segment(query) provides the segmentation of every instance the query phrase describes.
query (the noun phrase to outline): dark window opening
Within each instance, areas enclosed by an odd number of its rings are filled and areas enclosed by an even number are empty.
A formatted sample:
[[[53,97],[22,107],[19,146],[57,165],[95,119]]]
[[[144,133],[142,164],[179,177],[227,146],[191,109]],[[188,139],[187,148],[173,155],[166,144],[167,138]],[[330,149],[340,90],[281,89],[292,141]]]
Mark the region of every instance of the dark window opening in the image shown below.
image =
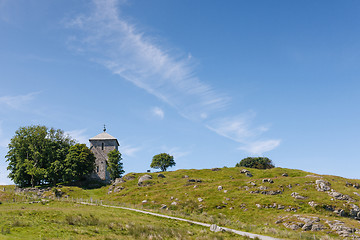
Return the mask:
[[[97,172],[99,172],[99,166],[97,166]]]
[[[102,150],[104,150],[104,143],[102,143]]]

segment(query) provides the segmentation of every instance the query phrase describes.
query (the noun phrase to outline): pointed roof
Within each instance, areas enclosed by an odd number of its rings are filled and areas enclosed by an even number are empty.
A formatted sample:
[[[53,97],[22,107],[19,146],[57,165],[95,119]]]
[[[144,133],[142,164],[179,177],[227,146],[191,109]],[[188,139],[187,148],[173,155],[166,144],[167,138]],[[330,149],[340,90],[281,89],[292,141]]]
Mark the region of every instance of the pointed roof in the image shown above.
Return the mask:
[[[119,147],[119,143],[117,139],[109,134],[105,132],[103,132],[99,134],[94,137],[89,139],[89,141],[98,140],[116,140],[116,141]]]

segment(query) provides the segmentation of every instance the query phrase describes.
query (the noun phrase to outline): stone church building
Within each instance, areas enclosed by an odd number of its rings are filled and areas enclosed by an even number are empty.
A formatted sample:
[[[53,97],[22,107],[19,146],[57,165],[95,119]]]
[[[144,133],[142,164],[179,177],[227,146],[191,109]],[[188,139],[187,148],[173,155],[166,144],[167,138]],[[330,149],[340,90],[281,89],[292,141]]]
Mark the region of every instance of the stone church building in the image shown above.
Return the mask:
[[[114,149],[118,150],[119,144],[118,140],[114,137],[107,133],[106,134],[106,130],[104,127],[104,131],[94,137],[89,139],[90,145],[90,150],[92,151],[96,158],[95,163],[95,167],[94,171],[90,176],[90,178],[99,180],[107,182],[110,182],[110,176],[108,171],[107,170],[107,165],[108,153]]]

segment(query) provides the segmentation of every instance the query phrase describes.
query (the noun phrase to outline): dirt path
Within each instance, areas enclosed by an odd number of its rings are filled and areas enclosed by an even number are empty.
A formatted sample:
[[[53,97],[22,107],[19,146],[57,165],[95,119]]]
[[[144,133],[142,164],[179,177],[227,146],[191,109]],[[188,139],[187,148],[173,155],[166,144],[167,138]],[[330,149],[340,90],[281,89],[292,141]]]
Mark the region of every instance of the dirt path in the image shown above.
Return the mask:
[[[132,211],[141,213],[155,216],[180,221],[186,222],[206,227],[210,228],[211,224],[194,221],[176,217],[169,216],[161,214],[146,211],[137,209],[124,207],[118,206],[104,205],[100,205],[100,206],[112,208],[117,208]],[[250,233],[232,229],[224,227],[220,227],[225,231],[234,233],[239,235],[246,236],[250,238],[257,238],[261,240],[280,240],[280,239],[267,236]],[[80,202],[81,204],[92,205],[97,205],[95,204],[85,202]]]

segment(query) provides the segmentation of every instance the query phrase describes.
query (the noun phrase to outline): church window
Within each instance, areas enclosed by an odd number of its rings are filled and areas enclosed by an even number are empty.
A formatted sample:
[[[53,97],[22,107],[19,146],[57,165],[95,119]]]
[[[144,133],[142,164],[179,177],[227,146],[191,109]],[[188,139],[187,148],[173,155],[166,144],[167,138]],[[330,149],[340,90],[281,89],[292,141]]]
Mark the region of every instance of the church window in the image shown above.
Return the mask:
[[[104,150],[104,143],[102,143],[102,150]]]
[[[99,166],[97,166],[97,172],[99,172]]]

